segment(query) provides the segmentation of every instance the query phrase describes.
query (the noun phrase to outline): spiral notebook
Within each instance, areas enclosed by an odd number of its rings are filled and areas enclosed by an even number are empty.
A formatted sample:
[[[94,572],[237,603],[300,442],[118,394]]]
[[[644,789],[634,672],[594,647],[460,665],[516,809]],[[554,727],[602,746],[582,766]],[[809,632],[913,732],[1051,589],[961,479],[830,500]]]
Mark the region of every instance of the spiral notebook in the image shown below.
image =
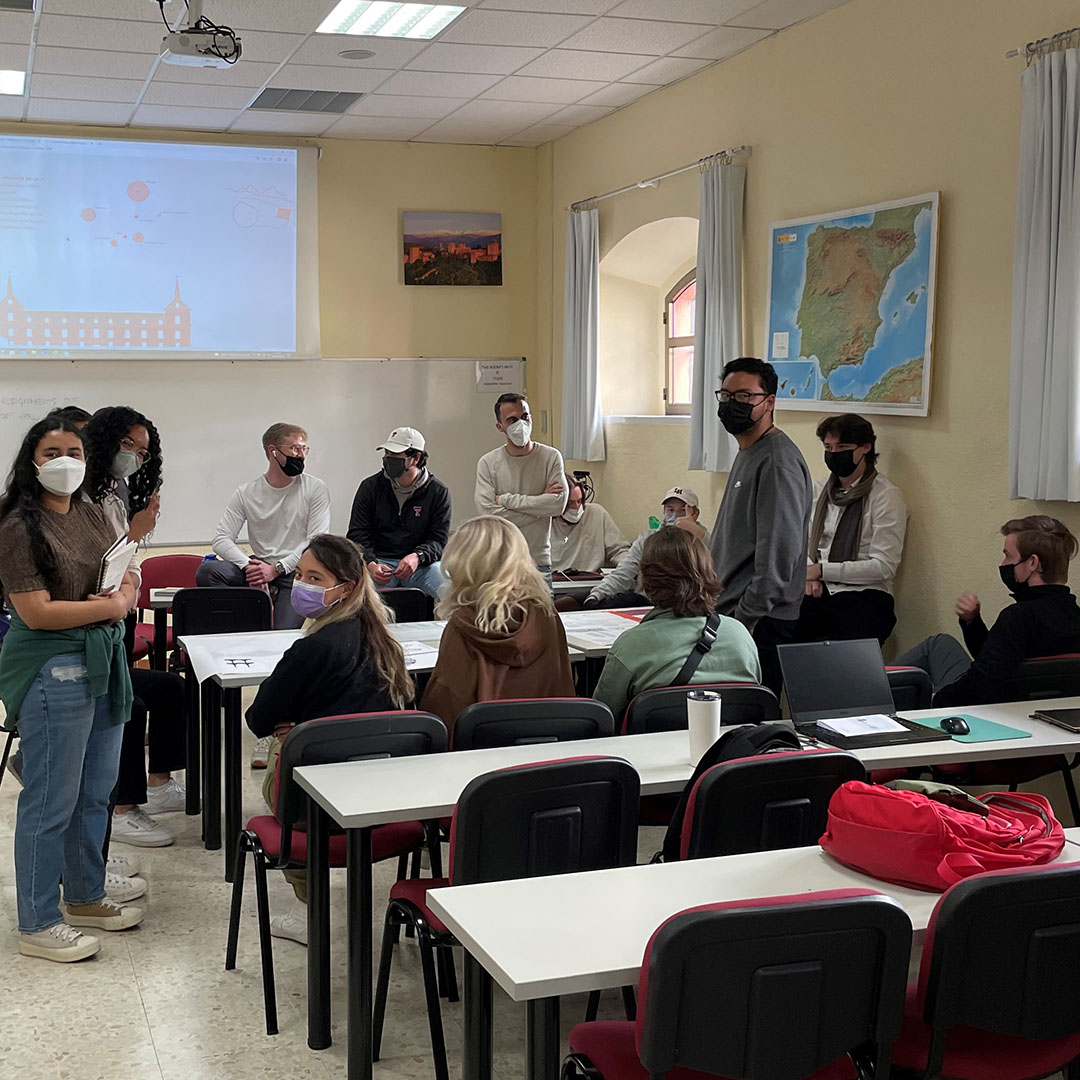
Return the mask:
[[[99,570],[96,593],[114,592],[123,582],[124,575],[128,571],[138,547],[136,542],[128,540],[127,535],[120,536],[103,556]]]

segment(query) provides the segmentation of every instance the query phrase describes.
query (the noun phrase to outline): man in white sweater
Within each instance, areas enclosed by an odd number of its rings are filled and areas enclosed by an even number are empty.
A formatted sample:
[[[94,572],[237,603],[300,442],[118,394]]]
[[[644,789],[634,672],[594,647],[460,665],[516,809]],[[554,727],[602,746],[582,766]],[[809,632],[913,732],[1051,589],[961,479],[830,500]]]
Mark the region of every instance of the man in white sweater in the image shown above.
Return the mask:
[[[265,475],[240,486],[231,498],[218,525],[212,547],[217,559],[204,562],[195,574],[198,586],[250,586],[268,589],[274,602],[274,628],[279,629],[299,628],[305,619],[293,610],[291,602],[292,573],[312,537],[330,531],[330,495],[328,486],[321,480],[303,472],[309,449],[305,431],[294,424],[273,424],[261,438],[268,465]],[[236,544],[244,525],[253,554],[250,558]]]
[[[602,567],[617,567],[629,550],[630,545],[606,509],[600,504],[587,501],[584,484],[573,476],[566,474],[569,495],[566,508],[561,515],[553,518],[551,535],[552,553],[551,565],[554,571],[566,571],[572,569],[587,572],[596,572]]]
[[[561,514],[566,506],[568,495],[562,456],[555,448],[531,441],[532,423],[527,400],[523,395],[508,393],[500,396],[495,403],[496,427],[504,436],[505,444],[479,458],[475,495],[478,513],[501,516],[518,526],[525,538],[536,567],[551,581],[551,518]]]

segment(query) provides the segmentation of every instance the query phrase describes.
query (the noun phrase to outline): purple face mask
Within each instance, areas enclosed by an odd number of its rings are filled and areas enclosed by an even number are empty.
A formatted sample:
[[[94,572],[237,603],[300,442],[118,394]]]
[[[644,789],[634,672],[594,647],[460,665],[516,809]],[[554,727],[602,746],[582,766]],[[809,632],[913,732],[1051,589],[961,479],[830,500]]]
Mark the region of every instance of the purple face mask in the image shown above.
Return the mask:
[[[316,618],[324,613],[338,601],[327,603],[325,599],[325,594],[339,586],[326,588],[308,584],[298,581],[294,581],[291,590],[291,603],[295,612],[305,618]]]

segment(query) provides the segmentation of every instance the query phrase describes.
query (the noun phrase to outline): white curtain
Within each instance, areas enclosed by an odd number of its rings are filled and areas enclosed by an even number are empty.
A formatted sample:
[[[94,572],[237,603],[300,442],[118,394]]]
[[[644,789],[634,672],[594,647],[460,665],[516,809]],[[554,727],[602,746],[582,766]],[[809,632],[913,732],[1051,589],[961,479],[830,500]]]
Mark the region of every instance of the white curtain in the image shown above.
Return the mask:
[[[693,379],[689,469],[722,472],[730,470],[738,445],[719,423],[715,395],[724,365],[741,354],[743,201],[745,181],[745,167],[713,161],[703,166],[701,176],[697,268]]]
[[[605,459],[605,450],[598,368],[599,278],[598,214],[595,208],[572,211],[568,219],[565,270],[563,373],[562,452],[565,458],[583,461],[601,461]]]
[[[1080,501],[1080,223],[1080,49],[1052,52],[1030,64],[1021,77],[1023,95],[1013,283],[1010,398],[1010,477],[1012,498]]]

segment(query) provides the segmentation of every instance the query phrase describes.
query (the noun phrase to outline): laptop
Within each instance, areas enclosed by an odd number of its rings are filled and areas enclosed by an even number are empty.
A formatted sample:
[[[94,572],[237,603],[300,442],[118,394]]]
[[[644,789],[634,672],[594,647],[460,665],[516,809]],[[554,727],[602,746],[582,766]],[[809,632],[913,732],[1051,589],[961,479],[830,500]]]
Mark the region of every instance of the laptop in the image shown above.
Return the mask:
[[[846,749],[950,739],[950,735],[897,716],[879,644],[876,639],[843,640],[777,646],[792,720],[799,735]]]
[[[1080,733],[1080,709],[1063,709],[1059,710],[1038,710],[1031,714],[1031,718],[1044,721],[1074,733]]]

